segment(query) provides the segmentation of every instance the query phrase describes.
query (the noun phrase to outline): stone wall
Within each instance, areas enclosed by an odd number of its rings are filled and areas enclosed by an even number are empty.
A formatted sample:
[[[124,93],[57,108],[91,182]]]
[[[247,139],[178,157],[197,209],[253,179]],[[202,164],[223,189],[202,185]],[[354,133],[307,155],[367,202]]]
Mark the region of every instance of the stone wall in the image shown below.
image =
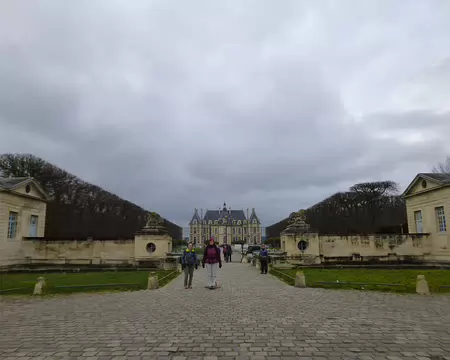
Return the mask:
[[[156,263],[165,258],[167,253],[172,251],[172,238],[168,235],[138,235],[135,239],[123,240],[85,240],[81,241],[73,240],[45,240],[45,238],[37,239],[24,239],[17,242],[17,249],[9,254],[5,253],[1,263],[0,267],[8,267],[12,265],[48,264],[55,265],[67,264],[68,265],[111,265],[115,264],[128,265],[135,265],[139,263]],[[150,243],[155,244],[154,252],[149,253],[146,246]]]
[[[433,245],[432,237],[427,235],[382,235],[360,236],[321,236],[306,233],[304,234],[283,234],[281,239],[282,241],[282,249],[287,252],[288,256],[309,259],[309,262],[314,263],[345,261],[379,261],[412,260],[426,262],[450,262],[450,256],[437,252]],[[302,253],[298,247],[298,243],[302,240],[306,241],[308,245],[307,249]]]
[[[76,241],[48,241],[41,239],[36,240],[23,240],[20,253],[22,262],[29,263],[68,264],[114,264],[133,263],[134,253],[134,240],[112,240],[102,241],[96,240]]]

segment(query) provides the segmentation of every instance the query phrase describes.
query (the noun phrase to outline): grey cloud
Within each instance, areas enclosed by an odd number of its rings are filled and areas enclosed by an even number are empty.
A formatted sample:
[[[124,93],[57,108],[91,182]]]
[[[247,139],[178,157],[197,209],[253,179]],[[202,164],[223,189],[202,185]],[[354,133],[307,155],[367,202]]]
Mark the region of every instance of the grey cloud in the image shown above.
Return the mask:
[[[83,178],[185,226],[195,208],[218,208],[224,201],[237,208],[255,207],[266,225],[279,220],[293,211],[308,206],[359,181],[393,179],[404,185],[419,171],[427,171],[450,151],[446,135],[449,131],[448,104],[441,92],[447,88],[440,77],[449,75],[444,59],[450,56],[446,34],[450,29],[443,10],[436,1],[412,5],[408,2],[371,2],[363,4],[351,1],[306,2],[288,1],[276,7],[269,1],[235,1],[216,3],[198,0],[184,3],[172,1],[135,1],[124,6],[120,1],[97,2],[83,1],[64,3],[55,0],[32,3],[17,1],[11,6],[0,5],[0,151],[32,152]],[[424,142],[403,142],[405,133],[428,135]],[[416,90],[427,99],[440,98],[421,105]],[[428,51],[410,56],[425,43]]]

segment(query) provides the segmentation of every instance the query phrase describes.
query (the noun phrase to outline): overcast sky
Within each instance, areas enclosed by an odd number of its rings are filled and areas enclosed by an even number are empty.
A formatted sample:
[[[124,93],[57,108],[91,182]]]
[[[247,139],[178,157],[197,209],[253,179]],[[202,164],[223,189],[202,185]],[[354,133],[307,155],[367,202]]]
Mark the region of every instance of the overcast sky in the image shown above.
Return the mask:
[[[264,225],[269,225],[336,192],[345,190],[354,183],[377,180],[395,180],[404,188],[418,172],[427,172],[450,153],[450,2],[446,0],[265,1],[261,0],[195,1],[112,1],[54,1],[2,0],[0,6],[0,152],[30,152],[88,181],[186,227],[194,208],[216,209],[225,202],[234,209],[255,208]]]

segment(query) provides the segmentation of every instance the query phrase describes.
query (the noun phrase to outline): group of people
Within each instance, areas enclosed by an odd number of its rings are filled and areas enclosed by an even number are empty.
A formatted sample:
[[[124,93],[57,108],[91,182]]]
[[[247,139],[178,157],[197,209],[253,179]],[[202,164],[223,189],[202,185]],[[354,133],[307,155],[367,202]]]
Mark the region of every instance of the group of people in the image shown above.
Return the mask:
[[[232,249],[230,245],[224,244],[222,252],[220,247],[215,242],[214,238],[211,237],[208,244],[204,247],[202,262],[202,267],[207,269],[207,288],[214,289],[217,287],[217,269],[222,267],[222,254],[226,262],[231,262]],[[192,289],[192,282],[194,269],[198,269],[199,260],[193,248],[193,243],[189,242],[187,249],[184,250],[182,258],[182,268],[184,272],[184,285],[185,289]],[[261,274],[267,274],[268,264],[268,253],[263,244],[260,254],[261,268]]]
[[[223,253],[225,262],[231,262],[231,258],[233,251],[231,245],[225,244],[224,244],[222,248]]]

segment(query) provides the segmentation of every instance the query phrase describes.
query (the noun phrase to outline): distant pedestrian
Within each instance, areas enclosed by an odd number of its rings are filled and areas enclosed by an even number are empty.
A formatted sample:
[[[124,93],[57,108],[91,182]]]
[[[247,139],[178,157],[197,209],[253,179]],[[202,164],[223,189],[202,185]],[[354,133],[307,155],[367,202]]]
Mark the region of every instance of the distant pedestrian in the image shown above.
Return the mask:
[[[214,238],[211,237],[209,244],[205,247],[202,262],[202,267],[207,269],[207,275],[208,279],[207,286],[210,289],[216,289],[217,267],[221,268],[222,264],[220,248],[215,244]]]
[[[228,257],[227,253],[228,251],[227,246],[225,243],[222,248],[223,253],[225,262],[228,262]]]
[[[198,269],[198,261],[197,256],[193,247],[193,242],[188,242],[188,248],[184,250],[182,258],[182,270],[184,270],[184,285],[185,289],[192,289],[192,284],[194,269]]]
[[[231,262],[232,261],[231,258],[233,252],[232,247],[233,246],[229,245],[227,247],[227,252],[228,262]]]
[[[267,274],[268,268],[268,251],[265,247],[265,244],[262,244],[262,245],[259,256],[260,256],[261,274]]]

